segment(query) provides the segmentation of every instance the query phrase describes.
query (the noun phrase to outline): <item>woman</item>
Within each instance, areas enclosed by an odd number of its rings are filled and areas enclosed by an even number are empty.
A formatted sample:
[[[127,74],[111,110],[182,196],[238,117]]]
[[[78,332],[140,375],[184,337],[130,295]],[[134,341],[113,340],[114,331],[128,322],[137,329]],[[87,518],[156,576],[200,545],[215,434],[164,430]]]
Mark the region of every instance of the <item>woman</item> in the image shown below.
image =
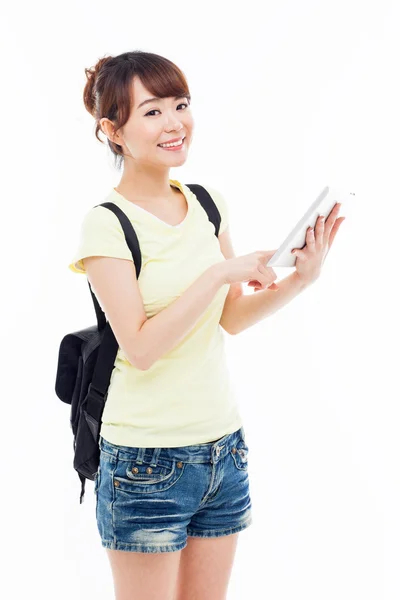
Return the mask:
[[[223,330],[234,335],[273,313],[315,280],[340,224],[335,207],[325,225],[319,220],[314,238],[310,231],[305,249],[297,251],[296,271],[275,286],[276,274],[264,265],[275,251],[261,251],[235,258],[229,232],[227,206],[223,195],[206,185],[222,217],[218,237],[197,197],[184,183],[169,178],[169,170],[185,164],[194,129],[188,84],[182,71],[168,59],[148,52],[135,51],[100,59],[94,69],[86,69],[85,105],[96,121],[96,138],[101,129],[114,156],[116,168],[124,167],[119,184],[104,198],[120,207],[131,221],[139,238],[143,266],[138,281],[132,258],[116,215],[103,206],[92,207],[83,220],[78,251],[69,267],[72,271],[86,274],[119,344],[100,430],[100,463],[95,482],[97,526],[111,564],[117,600],[140,599],[185,600],[193,595],[197,600],[222,600],[226,595],[239,532],[252,524],[245,433],[226,368]],[[242,281],[263,292],[252,296],[243,295]]]

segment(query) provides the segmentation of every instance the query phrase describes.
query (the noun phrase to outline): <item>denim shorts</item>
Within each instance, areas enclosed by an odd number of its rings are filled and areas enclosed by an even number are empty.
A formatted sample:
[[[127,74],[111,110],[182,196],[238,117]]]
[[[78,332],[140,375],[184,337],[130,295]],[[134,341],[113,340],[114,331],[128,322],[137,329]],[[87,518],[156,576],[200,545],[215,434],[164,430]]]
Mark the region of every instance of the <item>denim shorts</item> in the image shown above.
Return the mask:
[[[103,548],[146,553],[179,551],[187,545],[187,536],[206,537],[217,537],[236,533],[248,527],[252,522],[248,470],[248,451],[243,426],[235,432],[228,434],[217,440],[202,444],[168,448],[144,448],[115,445],[99,436],[100,462],[95,478],[96,520]]]

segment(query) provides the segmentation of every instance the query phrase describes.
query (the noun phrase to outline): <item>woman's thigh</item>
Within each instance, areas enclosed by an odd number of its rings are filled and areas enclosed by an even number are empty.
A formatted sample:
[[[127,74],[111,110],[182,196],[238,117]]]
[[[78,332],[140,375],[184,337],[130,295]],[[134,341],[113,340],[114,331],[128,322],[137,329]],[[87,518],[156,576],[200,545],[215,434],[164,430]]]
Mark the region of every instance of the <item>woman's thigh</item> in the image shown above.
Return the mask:
[[[130,552],[119,550],[106,549],[110,563],[114,582],[115,600],[175,600],[179,565],[182,550],[174,552],[152,554],[144,553]]]

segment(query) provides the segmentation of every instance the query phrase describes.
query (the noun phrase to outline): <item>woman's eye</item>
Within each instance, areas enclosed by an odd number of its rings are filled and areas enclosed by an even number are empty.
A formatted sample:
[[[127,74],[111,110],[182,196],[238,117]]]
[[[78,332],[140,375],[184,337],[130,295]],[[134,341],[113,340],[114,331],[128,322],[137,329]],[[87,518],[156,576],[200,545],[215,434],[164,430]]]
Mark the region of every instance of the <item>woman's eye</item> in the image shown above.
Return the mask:
[[[159,109],[155,109],[153,110],[148,112],[145,116],[151,115],[151,113],[157,112],[161,112],[157,110]],[[178,105],[178,107],[181,106],[189,107],[187,103],[182,103]]]

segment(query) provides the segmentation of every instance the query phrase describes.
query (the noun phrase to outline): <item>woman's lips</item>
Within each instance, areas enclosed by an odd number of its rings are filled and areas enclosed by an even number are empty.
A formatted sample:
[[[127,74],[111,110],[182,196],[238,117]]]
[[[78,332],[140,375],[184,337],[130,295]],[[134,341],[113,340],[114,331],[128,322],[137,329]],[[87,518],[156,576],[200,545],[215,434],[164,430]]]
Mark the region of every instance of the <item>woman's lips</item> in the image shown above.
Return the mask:
[[[177,151],[181,150],[184,146],[184,145],[186,138],[187,137],[183,138],[182,142],[179,146],[171,147],[163,147],[159,145],[156,145],[160,148],[164,150],[171,151]]]

